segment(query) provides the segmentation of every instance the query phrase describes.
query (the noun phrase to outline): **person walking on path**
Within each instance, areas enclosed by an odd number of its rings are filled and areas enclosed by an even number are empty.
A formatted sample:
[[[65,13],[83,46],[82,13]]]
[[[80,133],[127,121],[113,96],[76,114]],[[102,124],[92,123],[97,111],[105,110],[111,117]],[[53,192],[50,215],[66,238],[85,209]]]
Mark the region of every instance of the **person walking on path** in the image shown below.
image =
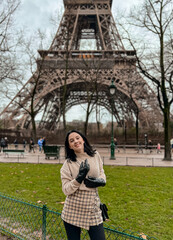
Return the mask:
[[[142,154],[143,152],[143,150],[141,142],[139,140],[138,145],[137,153],[140,153],[140,150]]]
[[[118,146],[118,142],[116,138],[114,138],[115,151],[117,148],[118,153],[119,151]]]
[[[157,153],[161,153],[161,146],[159,142],[157,145]]]
[[[25,139],[23,139],[23,147],[24,151],[25,151],[27,143]]]
[[[5,142],[4,138],[1,138],[0,144],[2,151],[5,147]]]
[[[44,136],[43,138],[42,142],[42,146],[43,150],[45,145],[46,145],[46,140]]]
[[[15,138],[14,143],[15,149],[19,148],[18,147],[18,140],[16,139]]]
[[[172,152],[173,154],[173,137],[170,141]]]
[[[34,145],[34,141],[31,137],[29,144],[29,152],[32,152],[32,150],[34,154],[35,152]]]
[[[105,240],[105,235],[104,231],[102,214],[100,208],[100,200],[97,188],[100,186],[105,186],[106,182],[106,178],[103,167],[103,163],[100,156],[98,152],[92,148],[85,136],[76,130],[71,130],[67,135],[65,141],[65,151],[66,159],[60,171],[62,184],[62,189],[66,197],[65,203],[62,212],[61,216],[66,230],[68,240],[80,240],[81,228],[87,229],[91,240]]]
[[[153,146],[151,139],[149,139],[148,144],[148,148],[151,154]]]
[[[41,137],[38,141],[39,151],[40,152],[42,152],[43,140]]]

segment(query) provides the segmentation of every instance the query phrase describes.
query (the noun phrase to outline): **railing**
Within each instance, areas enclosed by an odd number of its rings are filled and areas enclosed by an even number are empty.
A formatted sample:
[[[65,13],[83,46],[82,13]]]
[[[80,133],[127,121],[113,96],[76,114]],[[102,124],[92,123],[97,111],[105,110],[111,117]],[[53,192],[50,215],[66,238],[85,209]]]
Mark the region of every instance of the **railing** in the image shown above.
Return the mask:
[[[147,151],[149,152],[150,150],[158,152],[157,151],[157,145],[138,145],[132,144],[134,145],[127,145],[123,144],[121,145],[117,145],[116,144],[115,149],[119,150],[118,149],[124,152],[126,152],[128,150],[134,150],[134,152],[138,153],[136,152],[146,153],[143,151]],[[93,147],[98,148],[107,148],[110,152],[110,144],[96,144],[94,145],[93,146]],[[161,145],[160,148],[160,150],[164,150],[164,145]]]
[[[101,50],[96,51],[82,50],[84,51],[76,50],[72,50],[68,52],[69,56],[69,58],[79,58],[79,59],[83,58],[88,59],[86,58],[93,59],[91,58],[101,59],[99,58],[104,59],[113,58],[113,59],[118,57],[124,58],[125,56],[126,60],[128,58],[134,58],[135,54],[135,51],[131,50],[106,50],[108,51]],[[38,50],[39,53],[41,57],[46,57],[47,55],[48,59],[51,59],[57,57],[59,58],[66,59],[67,51],[63,50],[52,51],[42,50]]]
[[[12,236],[14,240],[15,239],[26,240],[66,240],[66,235],[61,215],[57,210],[52,210],[48,209],[46,205],[40,206],[41,205],[36,205],[19,200],[15,199],[11,197],[0,194],[0,232],[1,232],[8,236]],[[156,238],[147,236],[142,234],[132,232],[128,230],[125,230],[104,224],[106,240],[112,240],[116,239],[121,240],[141,240],[145,239],[150,240],[157,240]],[[88,234],[86,230],[82,230],[81,237],[82,240],[88,240],[89,238]]]

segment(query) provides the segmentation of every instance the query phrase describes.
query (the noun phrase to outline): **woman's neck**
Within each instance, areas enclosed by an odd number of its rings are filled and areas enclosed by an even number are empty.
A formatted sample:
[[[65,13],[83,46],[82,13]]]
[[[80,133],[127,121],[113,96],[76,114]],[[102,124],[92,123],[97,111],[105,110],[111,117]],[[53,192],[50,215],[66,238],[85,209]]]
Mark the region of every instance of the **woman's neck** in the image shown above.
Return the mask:
[[[85,155],[87,153],[83,151],[79,151],[81,152],[75,152],[76,156]]]

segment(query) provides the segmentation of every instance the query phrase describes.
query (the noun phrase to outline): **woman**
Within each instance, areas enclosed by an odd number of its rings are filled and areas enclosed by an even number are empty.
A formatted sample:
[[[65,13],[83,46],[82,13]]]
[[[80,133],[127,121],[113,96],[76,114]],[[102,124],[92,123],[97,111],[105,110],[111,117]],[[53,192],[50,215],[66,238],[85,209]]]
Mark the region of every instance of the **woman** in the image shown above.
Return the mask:
[[[97,187],[101,186],[105,186],[106,182],[106,177],[104,173],[102,161],[99,154],[94,150],[93,150],[85,136],[76,130],[72,130],[67,134],[65,142],[65,148],[66,160],[63,165],[61,169],[62,190],[67,197],[66,198],[63,210],[61,216],[64,222],[65,229],[67,234],[68,240],[80,240],[81,228],[87,229],[91,240],[105,240],[105,236],[104,232],[102,215],[100,208],[100,201],[97,189]]]

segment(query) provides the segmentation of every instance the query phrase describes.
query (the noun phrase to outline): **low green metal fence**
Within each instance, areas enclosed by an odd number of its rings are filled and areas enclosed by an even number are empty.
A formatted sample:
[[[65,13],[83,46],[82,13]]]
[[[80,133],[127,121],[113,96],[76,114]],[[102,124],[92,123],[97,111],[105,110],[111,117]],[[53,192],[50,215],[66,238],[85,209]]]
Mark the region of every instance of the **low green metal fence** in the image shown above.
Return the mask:
[[[0,232],[12,237],[12,239],[31,240],[65,240],[67,239],[61,215],[57,210],[53,210],[48,209],[46,205],[40,206],[29,203],[0,194]],[[115,228],[114,226],[110,226],[104,223],[105,234],[106,236],[106,240],[132,240],[136,239],[141,240],[145,239],[150,240],[157,240],[156,238],[147,236],[147,237],[142,236],[138,233],[135,233],[128,230],[124,230],[120,228]],[[84,240],[90,239],[86,230],[82,230],[81,239]]]

